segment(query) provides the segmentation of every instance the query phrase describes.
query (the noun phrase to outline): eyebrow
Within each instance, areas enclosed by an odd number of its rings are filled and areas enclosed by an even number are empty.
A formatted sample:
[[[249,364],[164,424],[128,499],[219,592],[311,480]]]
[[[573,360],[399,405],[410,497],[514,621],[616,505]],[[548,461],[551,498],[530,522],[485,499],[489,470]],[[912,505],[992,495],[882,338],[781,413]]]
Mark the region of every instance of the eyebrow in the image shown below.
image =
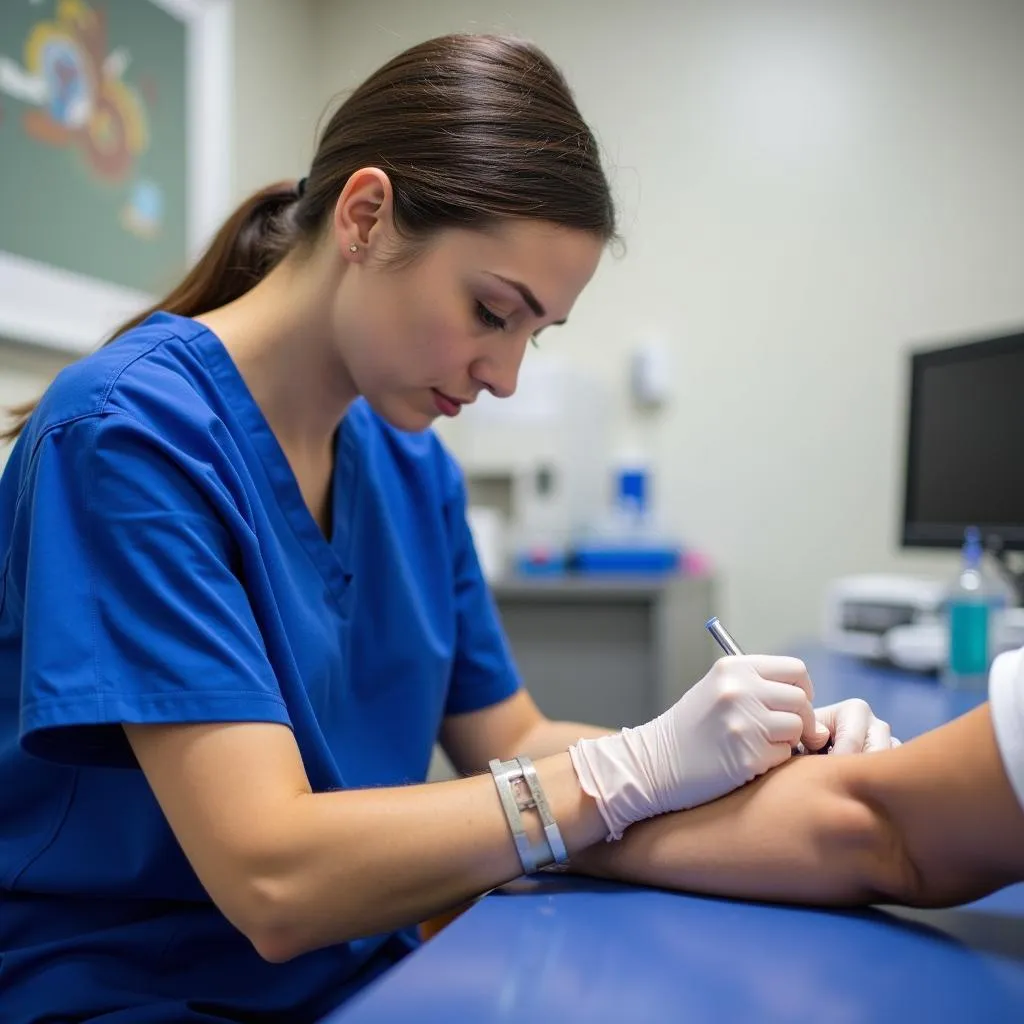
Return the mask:
[[[546,316],[546,310],[537,299],[533,293],[525,284],[498,274],[491,273],[490,276],[517,290],[536,317],[542,318]],[[563,325],[567,322],[564,319],[559,321],[554,322],[553,325]]]

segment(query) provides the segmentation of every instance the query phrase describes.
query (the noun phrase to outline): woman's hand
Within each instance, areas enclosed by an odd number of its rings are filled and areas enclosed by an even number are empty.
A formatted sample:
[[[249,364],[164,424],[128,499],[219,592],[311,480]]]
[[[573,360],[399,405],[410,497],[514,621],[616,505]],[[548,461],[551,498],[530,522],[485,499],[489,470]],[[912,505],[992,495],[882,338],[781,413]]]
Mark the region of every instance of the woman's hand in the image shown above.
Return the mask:
[[[799,742],[813,751],[827,744],[831,729],[817,720],[812,707],[813,688],[804,664],[796,658],[742,655],[722,658],[668,711],[645,725],[598,739],[580,740],[570,751],[583,790],[595,799],[612,837],[618,839],[629,824],[664,812],[684,809],[716,799],[788,759]],[[849,718],[845,712],[836,721]]]

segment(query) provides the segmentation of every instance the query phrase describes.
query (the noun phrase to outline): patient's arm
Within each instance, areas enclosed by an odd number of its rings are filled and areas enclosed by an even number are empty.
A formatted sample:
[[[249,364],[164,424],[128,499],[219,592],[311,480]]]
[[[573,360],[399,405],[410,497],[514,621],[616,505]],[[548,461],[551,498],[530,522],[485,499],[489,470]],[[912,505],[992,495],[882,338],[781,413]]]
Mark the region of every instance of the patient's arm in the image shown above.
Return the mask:
[[[890,751],[850,756],[800,756],[727,797],[690,811],[666,815],[631,827],[619,843],[600,843],[573,858],[573,867],[595,875],[683,890],[747,898],[822,904],[894,902],[926,906],[949,905],[974,899],[1024,877],[1024,816],[1002,765],[987,704],[949,724]]]

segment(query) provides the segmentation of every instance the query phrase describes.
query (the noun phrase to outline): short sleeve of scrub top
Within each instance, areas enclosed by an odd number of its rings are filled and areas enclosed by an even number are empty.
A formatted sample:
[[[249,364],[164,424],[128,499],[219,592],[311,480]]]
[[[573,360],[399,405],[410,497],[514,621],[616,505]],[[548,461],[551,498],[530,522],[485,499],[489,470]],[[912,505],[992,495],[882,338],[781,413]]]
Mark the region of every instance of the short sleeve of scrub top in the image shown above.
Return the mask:
[[[51,431],[39,442],[26,492],[36,504],[25,572],[8,574],[8,581],[26,578],[22,674],[22,738],[27,752],[66,763],[133,763],[119,723],[197,722],[256,720],[288,724],[287,712],[261,641],[245,589],[233,569],[238,561],[228,520],[239,515],[222,484],[210,477],[209,466],[183,456],[170,439],[121,412],[78,420]]]
[[[1000,654],[995,660],[990,671],[989,692],[992,721],[1004,767],[1020,804],[1024,809],[1024,648]]]

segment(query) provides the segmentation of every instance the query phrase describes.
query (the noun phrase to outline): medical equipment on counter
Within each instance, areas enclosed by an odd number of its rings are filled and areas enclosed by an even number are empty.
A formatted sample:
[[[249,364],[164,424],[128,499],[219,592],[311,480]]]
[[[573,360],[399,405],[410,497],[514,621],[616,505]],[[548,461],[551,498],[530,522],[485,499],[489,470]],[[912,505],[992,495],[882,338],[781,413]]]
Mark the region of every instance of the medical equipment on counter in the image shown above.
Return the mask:
[[[652,472],[646,460],[635,457],[624,461],[620,459],[613,470],[613,500],[607,513],[596,516],[590,528],[574,542],[571,558],[572,567],[576,572],[607,573],[661,574],[675,572],[682,568],[684,554],[681,546],[662,525],[652,506]]]
[[[871,659],[883,659],[886,655],[885,637],[889,631],[898,627],[937,621],[946,595],[945,582],[900,575],[866,574],[842,577],[829,585],[825,598],[823,629],[823,642],[829,650]]]
[[[943,665],[948,649],[948,630],[943,617],[948,588],[943,581],[899,575],[855,575],[841,578],[831,583],[826,595],[822,634],[824,645],[830,650],[875,661],[888,662],[911,671],[936,672]],[[1024,608],[1005,608],[995,618],[992,625],[993,654],[1024,645]]]
[[[484,578],[490,581],[501,578],[505,574],[507,566],[506,527],[505,515],[500,509],[481,505],[470,505],[467,509],[467,521]]]
[[[507,519],[506,550],[558,571],[566,567],[573,539],[585,532],[601,509],[607,507],[610,400],[600,380],[551,356],[524,361],[515,396],[499,400],[484,392],[473,405],[464,407],[458,417],[438,424],[436,429],[459,462],[466,478],[470,504],[499,509]]]

